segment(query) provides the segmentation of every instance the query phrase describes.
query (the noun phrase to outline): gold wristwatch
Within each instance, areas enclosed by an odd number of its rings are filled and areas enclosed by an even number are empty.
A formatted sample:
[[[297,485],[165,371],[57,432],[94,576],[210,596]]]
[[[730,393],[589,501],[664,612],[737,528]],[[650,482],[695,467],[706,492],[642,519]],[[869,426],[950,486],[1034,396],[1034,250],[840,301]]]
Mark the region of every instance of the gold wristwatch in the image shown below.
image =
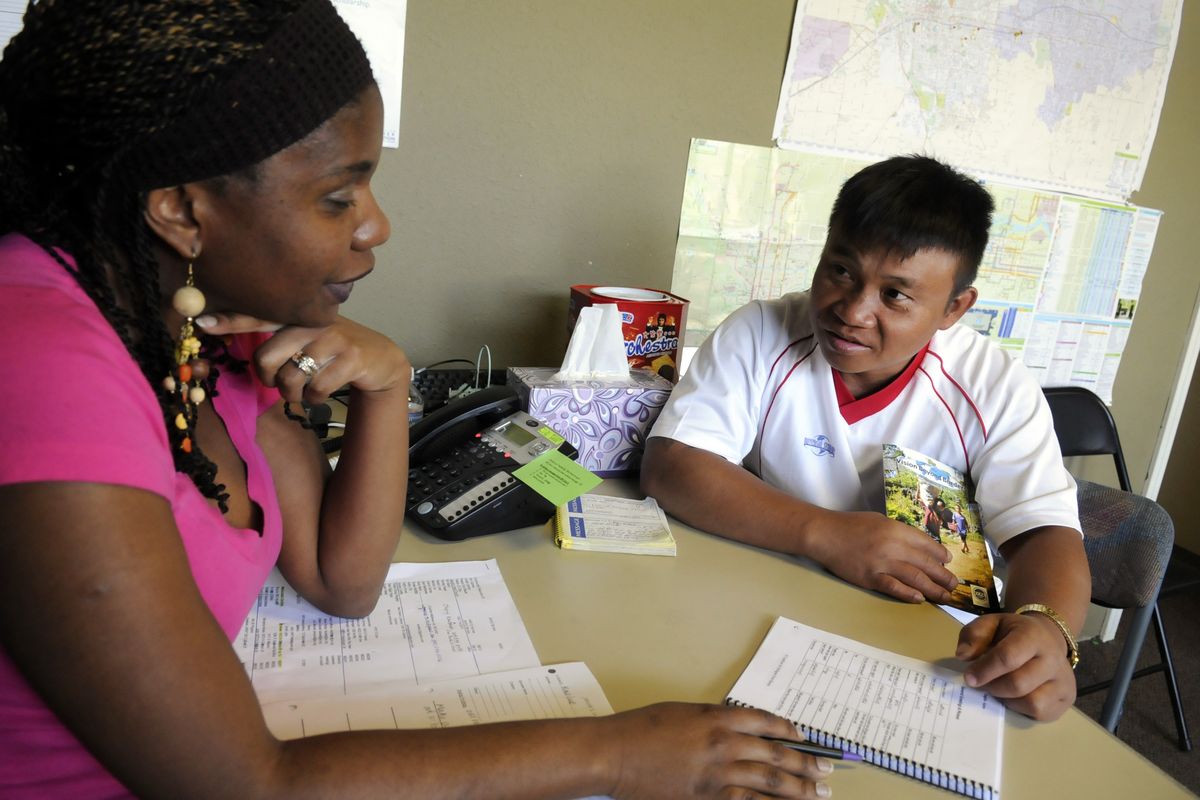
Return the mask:
[[[1056,612],[1046,605],[1038,603],[1029,603],[1019,607],[1013,613],[1017,614],[1036,613],[1046,616],[1059,628],[1067,644],[1067,659],[1072,669],[1076,668],[1079,662],[1079,653],[1076,641],[1066,621]]]

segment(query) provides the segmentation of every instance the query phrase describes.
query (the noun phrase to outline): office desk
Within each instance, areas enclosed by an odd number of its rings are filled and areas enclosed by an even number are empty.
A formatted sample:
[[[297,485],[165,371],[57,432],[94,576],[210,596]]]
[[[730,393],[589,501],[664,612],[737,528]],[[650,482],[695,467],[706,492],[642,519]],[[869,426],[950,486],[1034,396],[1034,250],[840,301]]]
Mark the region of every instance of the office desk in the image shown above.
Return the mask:
[[[898,603],[842,582],[809,563],[698,532],[672,519],[679,554],[675,558],[564,551],[553,546],[549,525],[451,543],[441,542],[407,525],[394,560],[428,562],[496,558],[543,664],[581,660],[590,667],[617,712],[663,700],[721,702],[778,615],[930,662],[953,654],[959,625],[936,606]],[[1010,712],[1006,723],[1001,794],[1006,800],[1032,798],[1166,798],[1191,796],[1185,788],[1074,708],[1053,724],[1040,724]],[[831,780],[835,798],[949,798],[952,794],[868,765],[839,768]],[[597,491],[633,497],[633,483],[609,480]]]

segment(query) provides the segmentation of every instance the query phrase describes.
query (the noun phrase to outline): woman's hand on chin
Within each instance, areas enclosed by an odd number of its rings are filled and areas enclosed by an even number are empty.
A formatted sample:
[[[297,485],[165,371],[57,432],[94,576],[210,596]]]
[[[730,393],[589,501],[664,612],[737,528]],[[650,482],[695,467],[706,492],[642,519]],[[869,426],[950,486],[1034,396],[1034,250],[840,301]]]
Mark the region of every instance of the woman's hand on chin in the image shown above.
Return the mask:
[[[406,396],[412,372],[411,363],[403,350],[383,334],[340,316],[331,325],[318,328],[287,326],[237,313],[208,313],[194,320],[200,329],[212,335],[260,332],[274,332],[257,350],[253,356],[254,366],[264,384],[278,388],[283,398],[291,402],[321,403],[333,392],[347,385],[362,392],[381,393],[399,390]]]

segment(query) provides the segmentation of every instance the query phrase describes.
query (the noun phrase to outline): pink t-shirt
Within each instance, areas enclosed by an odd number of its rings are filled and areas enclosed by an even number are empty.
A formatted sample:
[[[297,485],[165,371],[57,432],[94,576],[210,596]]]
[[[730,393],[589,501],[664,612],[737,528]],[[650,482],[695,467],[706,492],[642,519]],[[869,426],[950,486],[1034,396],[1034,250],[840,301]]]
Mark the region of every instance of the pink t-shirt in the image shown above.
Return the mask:
[[[277,392],[261,385],[250,368],[240,375],[223,369],[213,403],[246,467],[249,495],[262,508],[264,532],[232,528],[186,476],[175,471],[162,413],[152,389],[110,325],[66,270],[27,238],[12,234],[0,237],[0,441],[0,484],[40,481],[82,481],[138,487],[168,499],[198,588],[218,623],[232,640],[280,552],[282,529],[278,499],[265,456],[255,442],[256,417],[280,398]],[[0,643],[0,797],[128,797],[128,792],[81,745],[20,675]],[[256,342],[243,336],[230,350],[248,357]]]

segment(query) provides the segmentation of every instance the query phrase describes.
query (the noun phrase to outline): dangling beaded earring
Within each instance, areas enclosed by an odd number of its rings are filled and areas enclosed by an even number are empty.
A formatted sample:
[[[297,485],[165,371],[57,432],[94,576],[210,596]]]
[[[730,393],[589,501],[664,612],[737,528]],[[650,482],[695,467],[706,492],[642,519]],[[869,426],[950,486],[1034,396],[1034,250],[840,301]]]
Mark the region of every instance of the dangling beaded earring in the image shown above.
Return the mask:
[[[175,350],[176,369],[164,378],[163,387],[172,394],[178,388],[182,410],[175,417],[174,424],[183,436],[179,446],[184,453],[191,453],[196,415],[196,407],[206,399],[206,393],[202,383],[209,373],[210,368],[207,361],[199,358],[200,342],[196,336],[193,324],[194,318],[202,313],[206,302],[203,293],[194,285],[193,264],[197,253],[193,252],[192,259],[188,262],[186,283],[175,292],[172,299],[172,308],[184,318]]]

